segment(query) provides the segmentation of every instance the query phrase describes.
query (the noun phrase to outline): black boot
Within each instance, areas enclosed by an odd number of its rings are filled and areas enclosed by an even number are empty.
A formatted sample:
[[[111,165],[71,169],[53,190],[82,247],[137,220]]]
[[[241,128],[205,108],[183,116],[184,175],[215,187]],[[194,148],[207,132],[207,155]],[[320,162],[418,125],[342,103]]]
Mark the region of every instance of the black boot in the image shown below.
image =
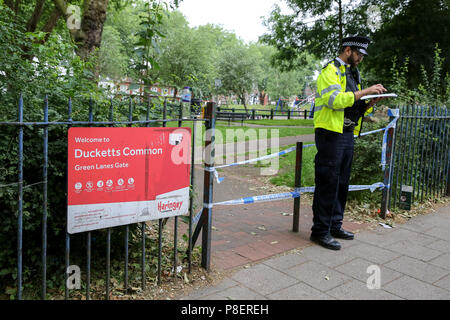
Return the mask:
[[[325,234],[327,235],[317,236],[311,235],[310,240],[328,249],[335,250],[339,250],[342,248],[341,247],[340,243],[333,238],[330,234]]]

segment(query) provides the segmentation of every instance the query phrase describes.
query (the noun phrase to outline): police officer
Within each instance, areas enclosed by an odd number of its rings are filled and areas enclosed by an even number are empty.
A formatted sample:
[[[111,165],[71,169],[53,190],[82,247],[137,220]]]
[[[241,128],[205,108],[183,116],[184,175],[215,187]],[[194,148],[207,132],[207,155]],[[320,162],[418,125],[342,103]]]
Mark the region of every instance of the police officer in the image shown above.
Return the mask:
[[[361,87],[361,77],[357,67],[367,54],[367,49],[371,40],[363,36],[351,36],[343,39],[338,57],[328,63],[322,70],[318,78],[314,114],[315,140],[318,151],[315,158],[315,188],[313,204],[313,223],[310,240],[328,249],[338,250],[342,247],[335,238],[350,240],[354,238],[354,234],[342,229],[343,216],[346,203],[354,148],[354,134],[358,135],[360,131],[363,117],[373,111],[372,106],[381,99],[372,99],[369,103],[359,99],[365,95],[385,93],[386,89],[380,83],[365,89]]]

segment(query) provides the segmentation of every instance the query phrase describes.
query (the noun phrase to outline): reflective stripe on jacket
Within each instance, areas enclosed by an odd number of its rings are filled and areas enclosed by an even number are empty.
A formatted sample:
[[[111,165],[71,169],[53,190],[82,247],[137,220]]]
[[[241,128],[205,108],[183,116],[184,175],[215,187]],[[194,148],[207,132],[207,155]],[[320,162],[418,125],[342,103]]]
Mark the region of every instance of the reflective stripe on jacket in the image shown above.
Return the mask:
[[[322,70],[317,81],[317,92],[315,101],[314,116],[314,128],[321,128],[339,133],[343,133],[344,119],[344,109],[348,107],[352,107],[355,102],[355,97],[353,91],[346,92],[347,81],[346,74],[346,67],[335,59],[326,65]],[[359,134],[362,118],[360,118],[354,132],[355,134]],[[371,113],[372,108],[370,108],[365,114]],[[361,90],[361,84],[358,82],[358,89]]]

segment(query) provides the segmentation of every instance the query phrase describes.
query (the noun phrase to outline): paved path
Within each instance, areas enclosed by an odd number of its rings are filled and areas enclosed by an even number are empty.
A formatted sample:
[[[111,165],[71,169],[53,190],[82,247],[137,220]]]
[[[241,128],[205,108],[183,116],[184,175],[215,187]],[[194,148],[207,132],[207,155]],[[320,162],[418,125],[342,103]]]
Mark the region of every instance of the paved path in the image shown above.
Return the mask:
[[[349,241],[340,240],[344,248],[339,251],[328,250],[309,242],[308,211],[303,209],[300,232],[296,234],[290,231],[291,217],[280,214],[281,204],[274,204],[253,205],[251,219],[250,208],[240,207],[221,212],[215,211],[217,228],[212,247],[215,253],[212,260],[217,268],[232,265],[237,258],[230,254],[217,255],[217,251],[235,241],[242,241],[241,245],[230,251],[247,263],[247,267],[234,268],[233,273],[219,284],[195,291],[180,299],[190,300],[265,299],[273,300],[280,299],[286,300],[321,299],[325,300],[344,299],[405,299],[409,300],[422,299],[450,299],[450,205],[440,208],[435,212],[414,217],[404,224],[392,229],[385,229],[381,226],[374,230],[363,230],[356,233],[355,240]],[[378,268],[381,282],[379,289],[369,289],[367,284],[369,277],[374,278]],[[245,245],[250,228],[259,235],[253,235],[253,240]],[[265,231],[256,227],[263,224],[270,234],[265,236]],[[228,214],[241,222],[233,224],[233,219],[225,219]],[[346,229],[356,229],[354,224],[345,223]],[[227,220],[230,228],[221,230],[224,225]],[[286,202],[286,211],[290,208]],[[230,230],[236,233],[230,235]]]
[[[253,140],[238,144],[239,143],[215,144],[215,153],[216,165],[219,165],[237,162],[243,160],[237,157],[246,153],[250,153],[252,159],[259,155],[259,153],[264,151],[272,145],[271,138],[266,140]],[[288,145],[294,145],[298,142],[309,142],[314,143],[314,134],[306,134],[306,135],[282,137],[278,139],[277,143],[278,143],[277,147],[287,146]],[[201,145],[196,147],[195,154],[195,164],[202,164],[204,160],[204,149]],[[227,158],[223,158],[225,154]]]

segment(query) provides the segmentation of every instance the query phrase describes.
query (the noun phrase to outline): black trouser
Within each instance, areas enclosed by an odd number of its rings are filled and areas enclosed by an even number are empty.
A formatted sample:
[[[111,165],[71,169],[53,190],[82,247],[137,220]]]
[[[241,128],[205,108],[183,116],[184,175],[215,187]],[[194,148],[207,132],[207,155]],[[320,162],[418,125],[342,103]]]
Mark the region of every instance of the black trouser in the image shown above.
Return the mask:
[[[354,149],[354,140],[353,131],[345,132],[342,134],[322,129],[316,129],[315,134],[315,138],[316,146],[318,151],[315,158],[315,188],[313,204],[313,221],[312,234],[315,236],[321,236],[330,232],[330,230],[339,230],[342,225],[344,211],[347,199],[348,189]]]

